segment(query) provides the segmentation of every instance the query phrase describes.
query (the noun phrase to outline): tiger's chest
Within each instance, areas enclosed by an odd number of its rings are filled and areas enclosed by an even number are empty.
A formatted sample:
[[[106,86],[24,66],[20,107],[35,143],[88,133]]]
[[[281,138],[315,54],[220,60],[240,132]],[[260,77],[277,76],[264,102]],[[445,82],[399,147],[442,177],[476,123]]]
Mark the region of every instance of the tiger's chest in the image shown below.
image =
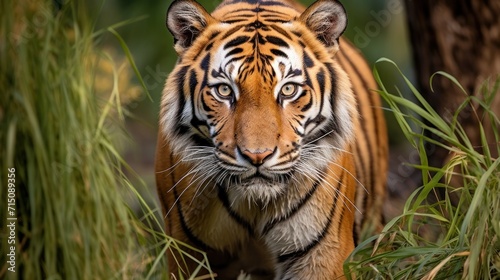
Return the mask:
[[[187,222],[195,235],[206,245],[207,254],[212,268],[217,274],[220,279],[234,279],[243,272],[255,279],[281,279],[300,257],[307,254],[321,241],[323,236],[328,232],[331,224],[335,207],[331,202],[339,198],[321,186],[310,183],[296,190],[292,190],[274,203],[263,206],[257,202],[243,201],[237,200],[240,195],[237,191],[219,189],[215,198],[213,190],[200,195],[200,201],[193,200],[190,207],[186,209]],[[196,209],[199,203],[204,205],[203,209]]]

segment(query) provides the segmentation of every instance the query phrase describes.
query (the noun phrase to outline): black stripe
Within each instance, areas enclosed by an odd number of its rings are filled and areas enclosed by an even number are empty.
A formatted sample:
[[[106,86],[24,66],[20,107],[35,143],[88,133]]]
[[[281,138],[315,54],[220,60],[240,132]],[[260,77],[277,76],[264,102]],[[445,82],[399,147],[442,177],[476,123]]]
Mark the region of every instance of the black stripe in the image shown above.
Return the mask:
[[[248,36],[239,36],[231,40],[226,44],[225,44],[223,48],[226,49],[242,44],[249,41],[250,39],[250,37]]]
[[[240,22],[244,22],[248,20],[246,19],[237,19],[233,20],[227,20],[223,21],[223,23],[230,24],[238,23]],[[238,27],[238,29],[240,28],[242,27]]]
[[[306,85],[310,87],[310,88],[314,88],[312,82],[311,77],[310,79],[309,71],[305,71],[305,81]]]
[[[212,77],[215,78],[224,77],[223,73],[222,75],[223,71],[222,69],[219,69],[219,71],[217,71],[214,69],[212,69],[211,74]]]
[[[336,208],[339,195],[336,191],[334,198],[332,206],[328,217],[327,222],[315,240],[308,245],[304,248],[291,253],[286,254],[278,256],[278,262],[281,263],[289,261],[291,262],[287,265],[287,269],[291,267],[293,263],[299,259],[304,256],[311,250],[321,242],[326,235],[332,223],[333,218]],[[337,190],[339,190],[344,176],[344,172],[342,172],[337,186]]]
[[[354,247],[356,247],[360,244],[358,244],[359,234],[357,230],[355,229],[354,228],[353,233]]]
[[[233,62],[236,61],[243,60],[241,59],[245,58],[245,55],[240,55],[242,56],[238,56],[234,57],[227,62],[226,65],[228,65]]]
[[[304,142],[311,145],[314,144],[316,144],[323,139],[322,135],[323,136],[327,134],[333,134],[333,136],[328,135],[331,137],[335,137],[335,134],[331,133],[332,129],[329,129],[335,126],[332,125],[333,121],[330,121],[329,123],[325,125],[322,129],[317,131],[313,134],[307,135],[307,137],[303,139]]]
[[[181,124],[182,115],[184,110],[185,102],[186,102],[184,94],[184,84],[189,66],[183,66],[176,74],[176,79],[175,77],[178,96],[177,107],[178,105],[178,107],[176,115],[176,124],[177,124],[175,129],[178,134],[184,134],[188,131],[182,128],[186,126]]]
[[[256,34],[257,38],[257,41],[253,40],[253,42],[258,42],[258,44],[265,44],[266,42],[265,38],[259,33]],[[255,37],[254,38],[255,40]]]
[[[214,111],[212,108],[211,109],[205,101],[204,103],[204,98],[201,98],[201,100],[202,106],[204,111],[207,112],[207,119],[213,118],[213,114],[209,114]],[[212,98],[213,100],[213,97],[209,97]]]
[[[271,53],[277,56],[280,56],[288,59],[288,55],[282,51],[277,49],[271,49]]]
[[[178,123],[176,126],[176,131],[179,135],[183,135],[189,133],[191,128],[191,127],[187,125],[181,124]]]
[[[241,18],[245,20],[249,20],[247,19],[250,18],[255,17],[255,14],[253,13],[251,13],[253,11],[247,11],[245,12],[250,12],[250,13],[241,13],[233,15],[229,16],[231,17],[226,17],[231,20],[234,18]]]
[[[259,0],[228,0],[222,3],[222,5],[225,5],[223,6],[239,3],[244,3],[253,4],[257,4]]]
[[[263,1],[259,3],[259,6],[280,6],[289,7],[289,6],[282,2],[274,1]],[[271,12],[276,13],[285,14],[280,12],[274,11]],[[261,9],[261,11],[265,11],[265,9]]]
[[[267,37],[266,35],[266,40],[270,43],[278,46],[283,47],[289,48],[289,45],[285,41],[278,37],[268,35]]]
[[[311,123],[315,123],[317,127],[320,123],[321,123],[325,121],[326,119],[322,114],[324,102],[324,97],[326,89],[325,80],[325,74],[323,69],[321,68],[317,74],[316,75],[316,80],[320,86],[320,91],[319,95],[320,101],[320,109],[317,115],[313,118],[309,118],[304,125],[304,129],[308,129],[307,128]],[[332,117],[334,116],[333,111],[333,107],[332,110]]]
[[[325,78],[325,74],[323,68],[320,68],[320,71],[317,73],[316,78],[317,81],[320,86],[320,111],[318,115],[319,116],[323,110],[324,106],[324,99],[326,92]],[[333,91],[335,91],[335,84],[331,84],[331,95],[333,95]],[[333,72],[330,72],[331,78],[333,81],[334,79],[333,77],[335,76]],[[332,112],[334,107],[333,108],[333,103],[332,106]]]
[[[210,51],[213,46],[213,42],[209,43],[205,48],[205,51]]]
[[[194,145],[197,146],[212,147],[214,146],[213,143],[210,139],[205,138],[198,134],[193,134],[191,137],[194,142]],[[200,134],[202,133],[199,128],[197,128]]]
[[[315,66],[314,62],[311,58],[306,51],[303,51],[303,59],[304,67],[306,68],[310,68]]]
[[[271,28],[278,32],[279,33],[286,38],[290,40],[292,39],[291,35],[285,30],[277,25],[271,25]]]
[[[328,71],[330,74],[330,81],[331,85],[330,96],[330,102],[332,110],[332,114],[331,114],[325,127],[322,128],[319,134],[326,133],[330,133],[333,131],[339,132],[338,125],[338,120],[335,114],[335,110],[337,90],[336,73],[334,69],[331,64],[326,64]],[[306,128],[310,123],[317,123],[318,124],[326,119],[321,115],[320,115],[323,109],[324,102],[325,86],[320,89],[322,90],[321,95],[320,113],[315,118],[308,120],[304,127]],[[323,69],[319,71],[317,75],[317,82],[324,85],[325,82]],[[309,137],[310,139],[314,139],[317,137],[322,136],[315,133],[314,137]],[[317,118],[322,117],[319,119]]]
[[[306,44],[301,40],[299,38],[298,42],[301,46],[301,47],[305,49],[306,48],[307,48]]]
[[[285,220],[290,218],[300,211],[305,204],[309,201],[314,194],[318,188],[318,187],[322,182],[324,178],[322,177],[314,183],[312,187],[298,202],[298,203],[291,207],[289,211],[284,215],[283,215],[276,219],[274,219],[265,226],[263,230],[262,235],[266,235],[270,231],[278,224],[284,221]]]
[[[190,124],[195,128],[202,134],[204,134],[200,128],[202,126],[208,127],[205,121],[203,121],[196,117],[196,107],[197,93],[196,89],[198,85],[198,78],[196,73],[194,69],[191,69],[189,76],[189,87],[191,99],[191,104],[192,112]],[[200,66],[204,69],[207,69],[210,59],[210,54],[207,54],[203,59]],[[207,71],[204,71],[204,76],[202,81],[199,87],[201,89],[205,87],[207,78]],[[205,139],[201,142],[211,143]],[[199,139],[194,139],[195,141],[200,142]],[[203,106],[204,106],[203,100],[199,100],[201,101]]]
[[[228,38],[235,33],[240,30],[243,26],[236,26],[232,28],[222,35],[221,38]]]
[[[286,75],[286,77],[290,77],[301,76],[302,74],[302,70],[298,69],[289,69],[289,70]]]
[[[307,96],[307,92],[308,93],[310,92],[306,90],[303,90],[294,102],[296,102],[303,98]],[[302,119],[304,116],[305,115],[301,115]],[[312,98],[311,96],[311,100],[312,102]]]
[[[279,23],[286,23],[290,22],[289,20],[281,19],[266,19],[266,22]]]
[[[192,70],[190,71],[189,80],[189,89],[191,97],[192,97],[192,101],[194,101],[193,97],[194,97],[196,90],[196,86],[198,85],[198,81],[196,73],[194,70]]]
[[[260,11],[261,10],[256,10],[260,8],[242,8],[234,10],[233,10],[227,13],[223,16],[220,18],[227,18],[235,15],[232,14],[236,14],[236,15],[241,12],[247,12],[249,11],[255,13]],[[252,3],[248,0],[250,4],[255,4],[257,3]]]
[[[177,188],[174,187],[173,190],[174,197],[174,201],[178,201],[177,202],[176,204],[179,215],[181,226],[184,232],[190,241],[197,247],[205,251],[210,250],[214,250],[202,241],[197,237],[194,234],[187,224],[184,217],[182,209],[181,202],[178,198]]]
[[[191,109],[192,111],[190,124],[195,128],[202,134],[204,134],[200,128],[202,126],[208,127],[206,122],[199,119],[196,115],[196,108],[195,104],[196,100],[196,88],[198,85],[198,79],[195,71],[191,70],[189,74],[189,89],[191,96]],[[193,140],[199,143],[209,143],[209,146],[211,146],[210,142],[206,139],[200,141],[200,139],[195,139],[193,136]],[[201,101],[203,105],[204,109],[210,111],[210,108],[206,107],[202,99]],[[184,125],[183,130],[187,133],[190,129]],[[205,81],[206,79],[206,71],[205,73]],[[202,88],[204,83],[202,82]],[[207,58],[205,57],[204,61]]]
[[[220,34],[220,31],[214,31],[211,35],[210,33],[209,40],[213,40],[214,38]]]
[[[192,60],[194,61],[197,60],[200,55],[206,51],[210,50],[213,45],[213,42],[210,42],[211,41],[218,35],[221,33],[218,31],[216,31],[209,35],[208,43],[209,42],[206,47],[204,48],[200,48],[199,50],[193,58]],[[193,42],[195,40],[196,38],[193,38]]]
[[[262,8],[262,6],[271,6],[276,5],[289,7],[290,6],[284,4],[284,3],[273,1],[268,1],[248,0],[240,1],[240,2],[244,2],[250,4],[260,4],[256,7],[252,8],[242,8],[232,11],[229,12],[220,18],[225,18],[229,15],[236,13],[250,11],[254,13],[258,13],[267,12],[275,14],[278,14],[287,15],[286,13],[280,12],[276,10],[273,10]]]
[[[337,89],[337,75],[335,71],[335,70],[331,64],[326,64],[327,68],[330,74],[331,92],[330,98],[330,102],[332,110],[332,114],[334,110],[336,105]]]
[[[210,52],[209,54],[208,52],[202,60],[200,64],[201,69],[205,71],[208,71],[210,63]]]
[[[301,112],[304,112],[308,110],[312,107],[313,103],[313,99],[311,98],[307,104],[305,104],[301,110]]]
[[[325,126],[326,127],[322,128],[325,133],[337,132],[337,133],[339,132],[339,128],[338,119],[337,115],[334,114],[330,117],[332,117]]]
[[[196,93],[196,89],[198,82],[196,72],[193,70],[191,70],[189,76],[189,87],[191,98],[192,112],[191,120],[190,122],[193,127],[197,128],[202,125],[206,125],[204,122],[197,118],[195,113],[196,111],[195,107]]]
[[[277,14],[279,13],[272,12],[270,10],[268,14],[259,14],[260,19],[261,18],[268,19],[268,18],[275,19],[278,17],[281,17]]]
[[[231,208],[229,200],[228,195],[224,187],[218,184],[217,186],[218,188],[218,196],[224,207],[232,219],[234,220],[247,231],[250,236],[255,236],[254,231],[251,224],[242,217],[235,211]]]
[[[243,48],[238,47],[236,48],[235,48],[229,52],[227,53],[226,57],[241,53],[243,50]]]
[[[302,133],[300,131],[299,132],[297,128],[293,127],[294,133],[301,137],[304,137],[305,135],[306,134]],[[294,125],[292,124],[290,123],[290,125]],[[297,122],[299,122],[298,120]]]
[[[303,34],[299,31],[294,30],[294,31],[291,32],[297,36],[297,37],[301,38]]]

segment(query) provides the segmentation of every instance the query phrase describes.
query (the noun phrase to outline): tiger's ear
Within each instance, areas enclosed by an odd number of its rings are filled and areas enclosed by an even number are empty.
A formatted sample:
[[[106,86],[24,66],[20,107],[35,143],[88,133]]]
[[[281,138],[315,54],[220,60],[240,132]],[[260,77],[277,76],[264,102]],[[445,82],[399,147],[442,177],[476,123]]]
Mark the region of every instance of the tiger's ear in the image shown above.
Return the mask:
[[[347,14],[342,4],[336,0],[318,0],[305,10],[301,15],[299,19],[312,31],[316,34],[317,38],[328,47],[334,47],[338,49],[339,38],[345,30],[347,25]]]
[[[174,38],[174,47],[178,54],[182,54],[187,48],[191,46],[194,41],[207,26],[216,20],[199,4],[193,0],[175,0],[168,9],[166,23],[167,27]]]

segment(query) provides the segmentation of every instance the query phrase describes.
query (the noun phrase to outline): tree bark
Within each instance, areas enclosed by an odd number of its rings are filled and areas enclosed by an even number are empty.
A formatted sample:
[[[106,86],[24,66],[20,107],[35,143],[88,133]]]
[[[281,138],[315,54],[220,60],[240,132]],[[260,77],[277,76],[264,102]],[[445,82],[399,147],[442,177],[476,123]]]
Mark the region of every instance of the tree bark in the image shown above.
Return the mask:
[[[468,93],[481,97],[481,87],[486,80],[490,78],[490,85],[500,76],[500,0],[405,0],[411,41],[413,47],[418,85],[425,98],[442,117],[448,120],[467,96],[448,79],[438,76],[433,80],[432,86],[435,92],[431,92],[430,78],[433,73],[442,70],[454,76],[462,85]],[[465,129],[472,143],[478,151],[482,151],[478,122],[483,124],[487,133],[487,140],[494,157],[499,156],[496,152],[498,145],[491,130],[492,123],[486,118],[482,118],[483,110],[475,105],[471,105],[459,115],[459,121]],[[448,151],[434,147],[428,163],[433,166],[442,166],[448,156]],[[500,94],[497,94],[493,102],[492,109],[500,117]]]

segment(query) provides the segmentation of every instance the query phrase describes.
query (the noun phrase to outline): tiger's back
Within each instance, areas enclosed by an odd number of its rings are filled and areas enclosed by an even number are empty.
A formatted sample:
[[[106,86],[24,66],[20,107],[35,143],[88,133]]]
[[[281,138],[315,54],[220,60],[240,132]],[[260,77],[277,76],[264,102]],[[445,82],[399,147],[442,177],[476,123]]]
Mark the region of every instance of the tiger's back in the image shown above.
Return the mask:
[[[361,55],[347,42],[338,38],[344,30],[346,21],[344,8],[334,0],[320,0],[304,11],[295,3],[283,1],[225,1],[210,15],[198,4],[190,0],[178,0],[171,5],[167,18],[167,24],[176,41],[175,48],[179,56],[179,61],[167,80],[162,99],[156,164],[158,193],[164,210],[167,233],[180,240],[206,251],[219,279],[235,279],[242,271],[256,279],[331,279],[342,276],[342,263],[354,247],[356,237],[363,229],[374,230],[381,228],[387,162],[387,142],[384,120],[378,96],[369,90],[376,88],[371,72]],[[170,255],[170,268],[176,273],[181,270],[188,276],[196,265],[192,262],[177,266],[175,253]]]

